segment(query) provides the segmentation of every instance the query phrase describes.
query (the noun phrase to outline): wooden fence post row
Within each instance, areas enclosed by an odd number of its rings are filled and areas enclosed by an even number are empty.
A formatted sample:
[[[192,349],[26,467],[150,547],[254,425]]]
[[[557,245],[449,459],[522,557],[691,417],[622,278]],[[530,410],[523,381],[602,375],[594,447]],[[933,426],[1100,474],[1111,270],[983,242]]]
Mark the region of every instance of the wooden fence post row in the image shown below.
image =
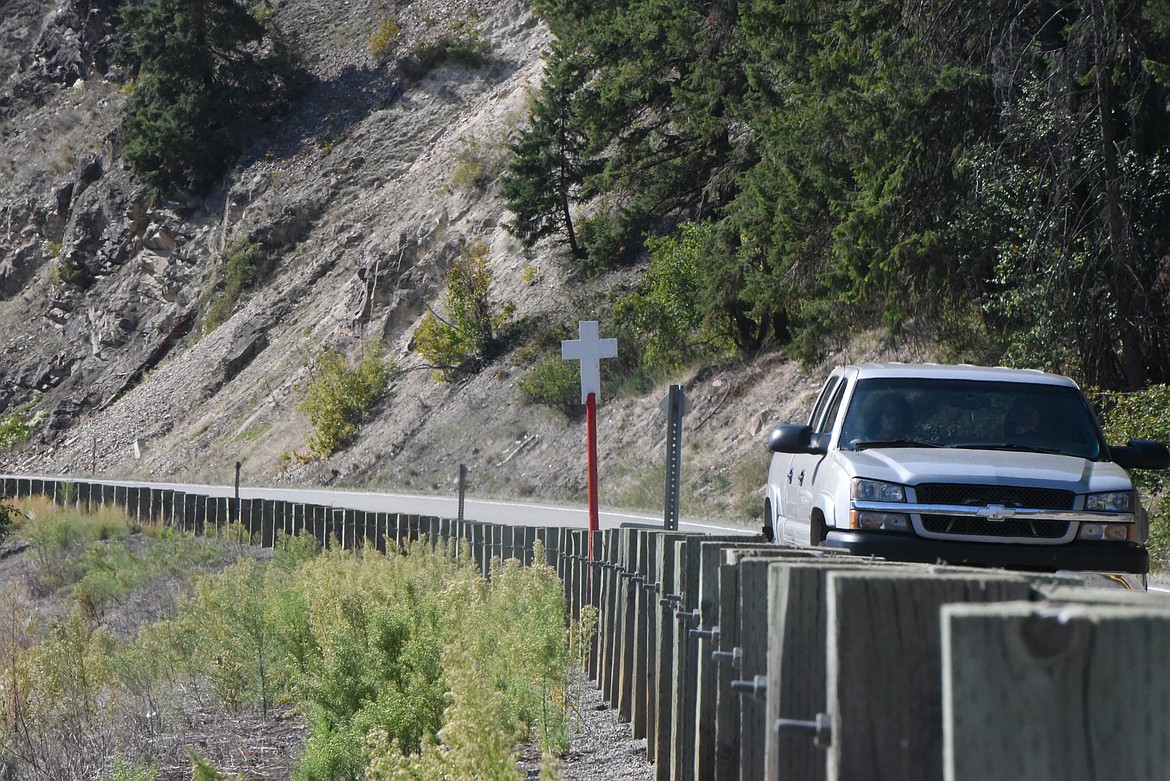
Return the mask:
[[[140,524],[172,525],[191,534],[224,533],[233,528],[244,538],[264,547],[274,547],[281,536],[312,535],[323,548],[338,546],[348,549],[372,546],[384,553],[392,547],[402,551],[419,541],[457,557],[467,548],[483,575],[490,577],[493,560],[517,558],[524,565],[533,565],[535,543],[539,540],[544,550],[544,564],[556,568],[564,581],[568,572],[580,575],[580,564],[570,568],[563,549],[574,542],[571,531],[553,527],[506,526],[472,521],[368,511],[258,498],[215,497],[166,489],[66,479],[59,480],[0,476],[0,500],[21,501],[43,496],[58,506],[88,513],[104,507],[119,508]]]
[[[209,497],[170,490],[64,480],[2,477],[0,498],[21,501],[40,495],[82,512],[114,505],[141,523],[168,524],[196,533],[220,533],[231,527],[257,544],[274,547],[282,537],[309,533],[324,547],[373,547],[384,553],[422,543],[453,556],[466,556],[486,578],[501,559],[533,565],[536,540],[564,585],[566,618],[576,622],[589,606],[599,615],[586,669],[610,706],[645,744],[659,781],[702,781],[713,779],[808,781],[1022,778],[1059,780],[1084,777],[1161,778],[1170,762],[1170,673],[1170,606],[1145,593],[1085,589],[1077,578],[877,561],[821,549],[785,549],[750,536],[716,537],[647,528],[608,529],[598,533],[552,527],[521,527],[259,499]]]

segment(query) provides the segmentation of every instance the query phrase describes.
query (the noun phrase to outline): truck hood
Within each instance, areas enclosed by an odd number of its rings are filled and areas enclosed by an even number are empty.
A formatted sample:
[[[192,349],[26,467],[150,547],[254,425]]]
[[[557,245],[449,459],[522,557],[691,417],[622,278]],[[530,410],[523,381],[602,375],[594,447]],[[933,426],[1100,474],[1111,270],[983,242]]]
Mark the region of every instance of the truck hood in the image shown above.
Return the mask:
[[[836,455],[845,462],[845,469],[855,475],[905,484],[948,483],[1024,485],[1043,486],[1075,491],[1079,493],[1131,489],[1133,484],[1123,469],[1112,462],[1095,462],[1077,457],[1025,452],[939,448],[876,448],[862,451],[836,451]]]

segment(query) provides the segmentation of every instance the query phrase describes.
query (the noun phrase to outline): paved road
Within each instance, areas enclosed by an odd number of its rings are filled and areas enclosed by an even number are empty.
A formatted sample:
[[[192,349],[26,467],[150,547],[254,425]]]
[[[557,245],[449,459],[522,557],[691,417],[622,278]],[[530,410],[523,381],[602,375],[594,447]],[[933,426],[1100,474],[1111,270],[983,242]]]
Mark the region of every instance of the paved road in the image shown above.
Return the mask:
[[[452,518],[458,517],[458,499],[453,496],[431,496],[389,493],[377,493],[319,489],[261,488],[241,486],[240,498],[282,499],[287,501],[382,512],[392,512]],[[466,519],[502,524],[588,528],[588,512],[586,507],[480,499],[465,498],[464,515]],[[196,484],[151,483],[80,478],[94,483],[167,489],[211,496],[234,496],[234,487]],[[603,529],[629,524],[643,524],[661,528],[663,521],[662,516],[621,510],[600,510],[599,525]],[[756,534],[756,529],[737,525],[683,517],[680,521],[680,531],[714,534]]]

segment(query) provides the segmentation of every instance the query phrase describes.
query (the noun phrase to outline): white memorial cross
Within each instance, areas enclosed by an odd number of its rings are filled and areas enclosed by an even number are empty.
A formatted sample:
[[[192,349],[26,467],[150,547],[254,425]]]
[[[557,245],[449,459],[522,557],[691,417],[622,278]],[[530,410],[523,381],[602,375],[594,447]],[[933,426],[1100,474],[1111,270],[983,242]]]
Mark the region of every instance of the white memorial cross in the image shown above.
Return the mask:
[[[581,387],[581,402],[586,403],[590,394],[594,394],[600,400],[600,359],[617,357],[618,351],[617,339],[612,338],[600,339],[598,321],[579,321],[579,339],[562,341],[562,360],[576,360],[580,362]]]
[[[590,538],[589,547],[591,561],[594,556],[594,533],[599,529],[596,408],[600,395],[600,359],[616,357],[618,349],[616,339],[600,339],[598,321],[579,321],[579,339],[562,341],[562,359],[567,360],[576,360],[580,362],[581,385],[581,400],[586,406],[587,440],[587,484]]]

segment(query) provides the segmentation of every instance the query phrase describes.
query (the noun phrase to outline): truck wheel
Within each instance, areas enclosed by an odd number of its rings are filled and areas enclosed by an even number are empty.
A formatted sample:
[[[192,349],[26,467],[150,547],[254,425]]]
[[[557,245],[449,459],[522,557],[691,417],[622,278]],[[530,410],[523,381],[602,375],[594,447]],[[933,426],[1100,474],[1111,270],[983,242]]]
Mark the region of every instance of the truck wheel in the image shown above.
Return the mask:
[[[810,527],[810,546],[815,547],[819,546],[827,539],[827,531],[823,516],[818,512],[814,512],[811,518]]]
[[[773,514],[770,500],[765,500],[764,515],[762,531],[763,536],[766,541],[771,542],[775,541],[775,534],[773,524]]]

